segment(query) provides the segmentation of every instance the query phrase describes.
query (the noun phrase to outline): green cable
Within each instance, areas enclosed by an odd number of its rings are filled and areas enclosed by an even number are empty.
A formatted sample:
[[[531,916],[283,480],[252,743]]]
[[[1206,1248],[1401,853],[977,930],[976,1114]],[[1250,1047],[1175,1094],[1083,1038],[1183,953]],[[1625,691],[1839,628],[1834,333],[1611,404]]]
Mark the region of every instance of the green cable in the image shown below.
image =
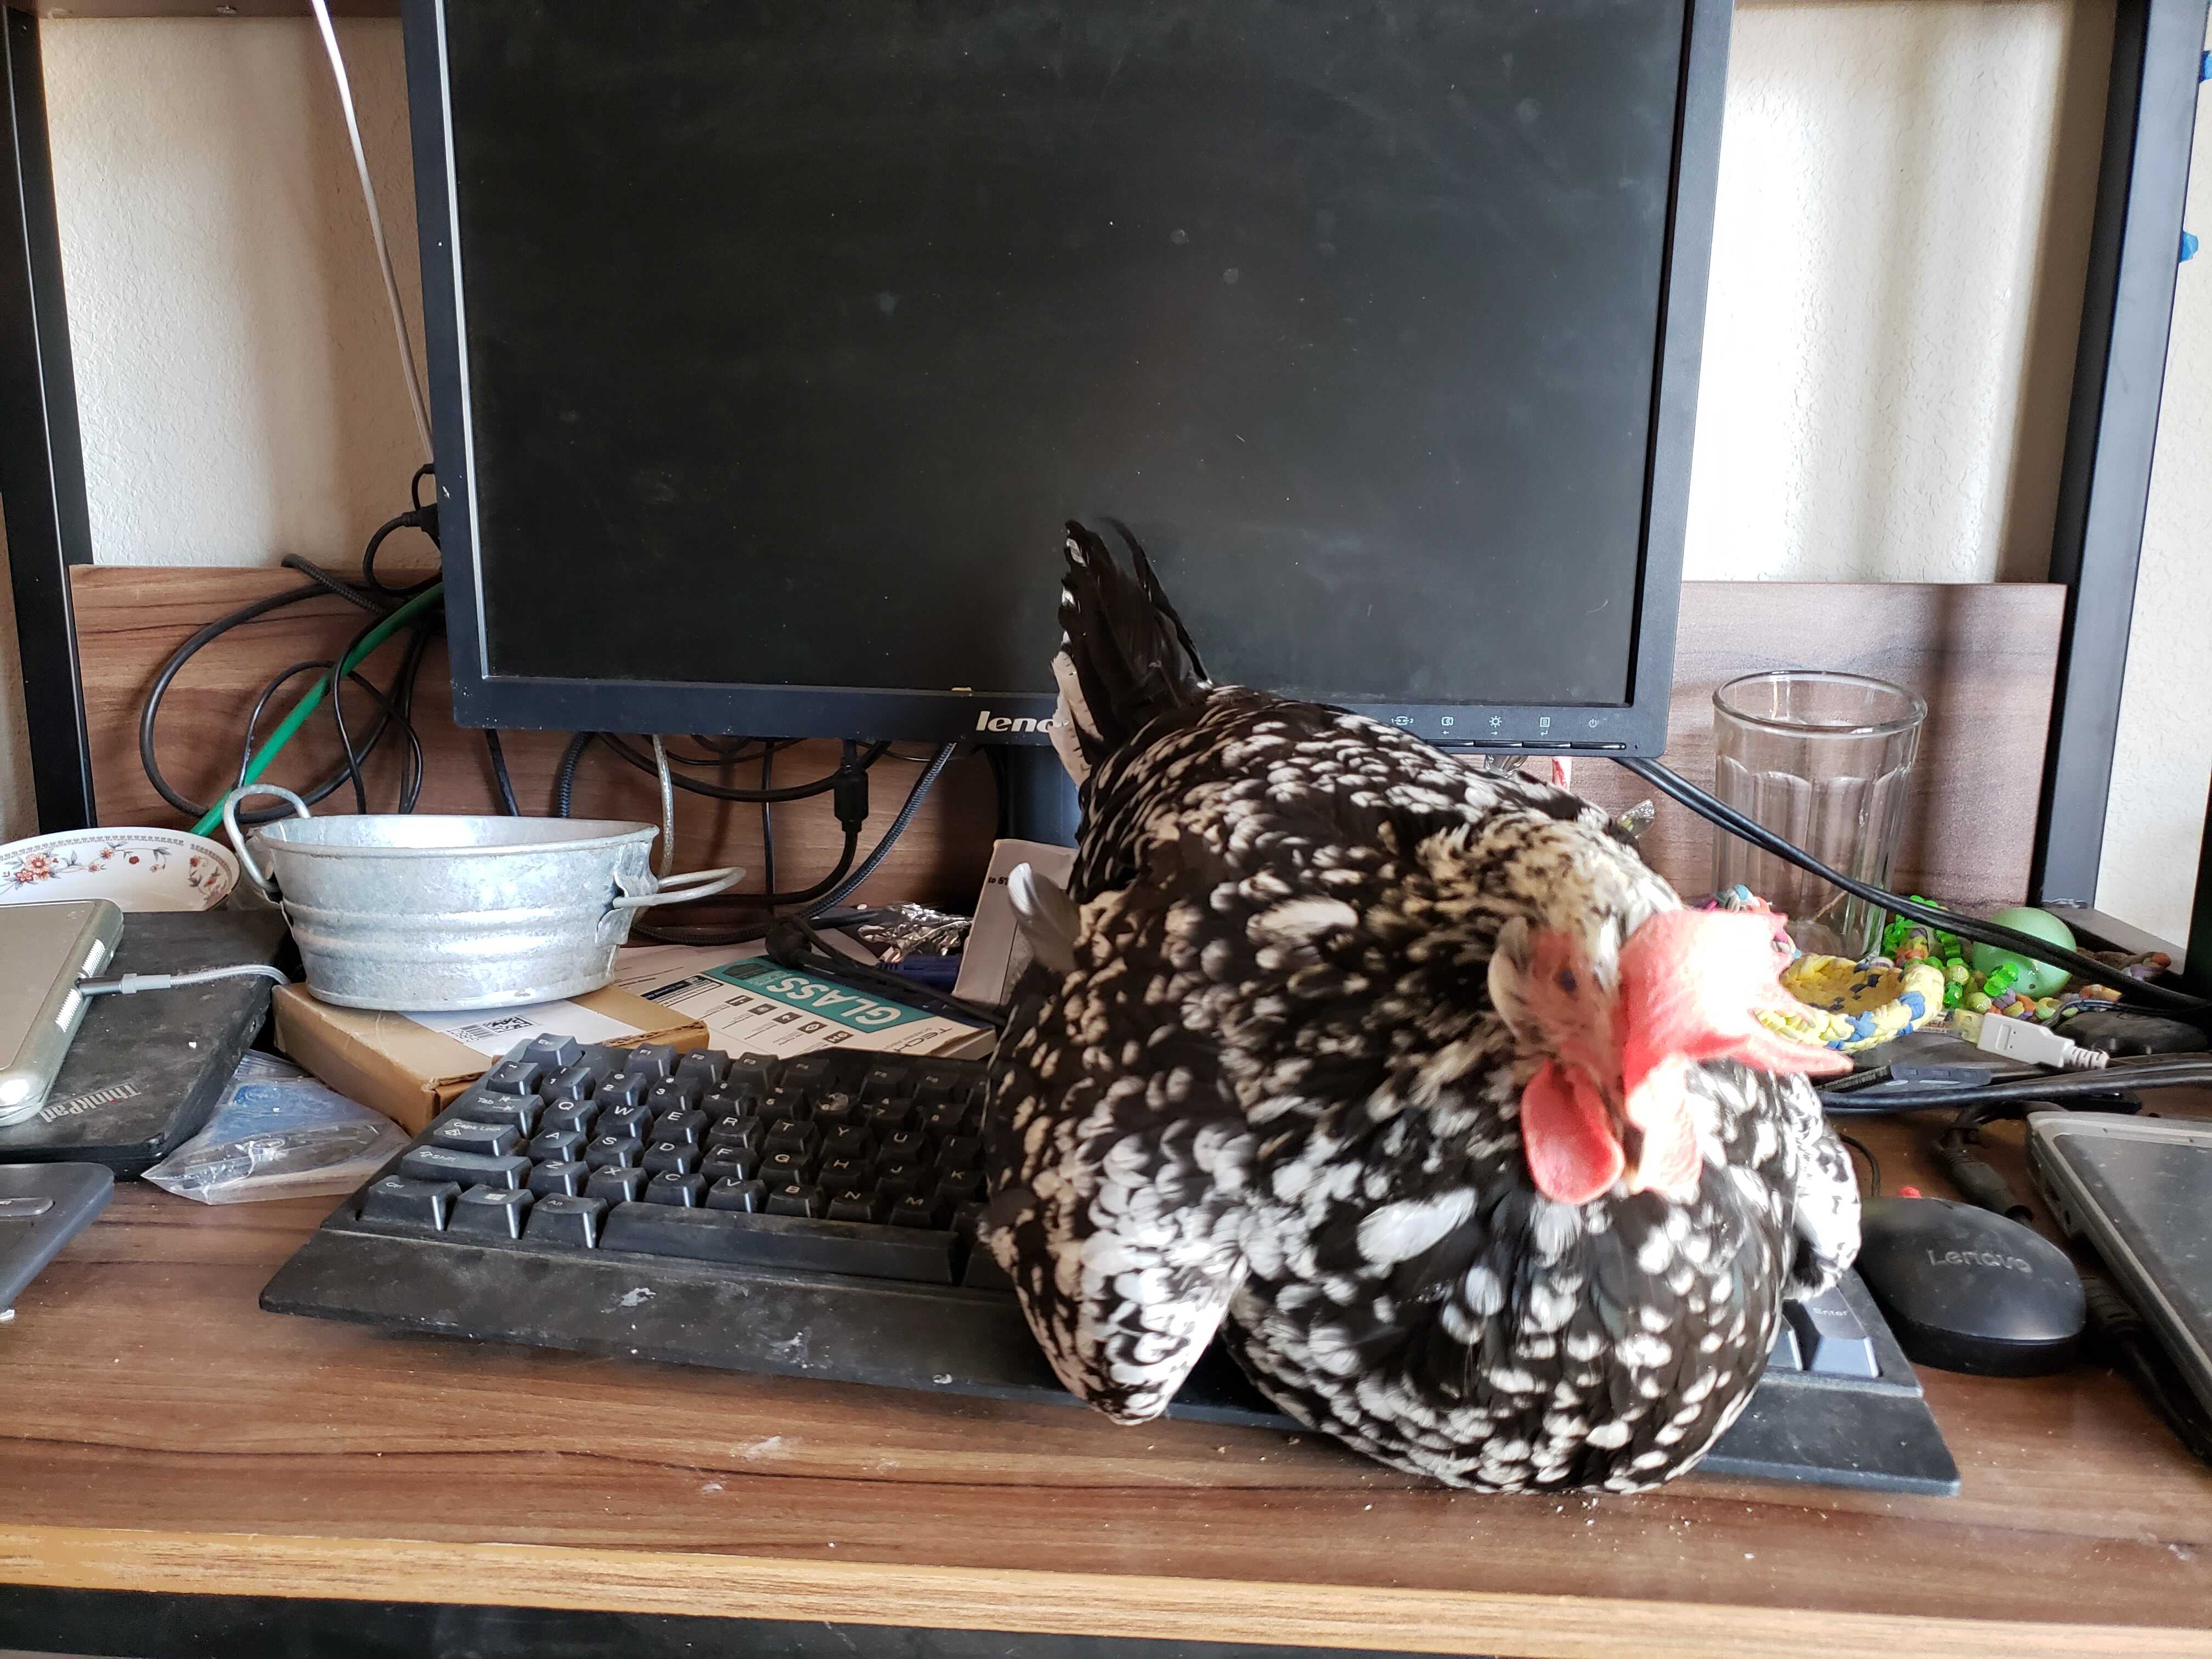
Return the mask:
[[[406,602],[375,626],[340,663],[333,674],[314,681],[242,771],[237,788],[256,782],[322,700],[334,678],[347,675],[402,626],[442,598],[442,582],[436,583]],[[193,827],[192,834],[210,836],[222,822],[222,802],[218,802]]]

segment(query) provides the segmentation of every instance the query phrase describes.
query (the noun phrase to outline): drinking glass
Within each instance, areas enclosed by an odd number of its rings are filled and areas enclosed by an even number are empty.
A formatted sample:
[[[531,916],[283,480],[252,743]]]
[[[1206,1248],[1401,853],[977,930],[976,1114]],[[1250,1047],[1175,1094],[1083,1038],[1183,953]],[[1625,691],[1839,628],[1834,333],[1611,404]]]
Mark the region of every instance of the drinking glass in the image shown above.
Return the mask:
[[[1901,836],[1907,781],[1917,755],[1927,703],[1915,693],[1879,679],[1837,672],[1790,670],[1753,673],[1728,682],[1715,693],[1716,793],[1723,801],[1831,867],[1876,885],[1888,886]],[[1742,884],[1788,915],[1788,931],[1801,950],[1858,959],[1871,952],[1884,919],[1882,910],[1727,832],[1716,830],[1713,871],[1717,890]]]

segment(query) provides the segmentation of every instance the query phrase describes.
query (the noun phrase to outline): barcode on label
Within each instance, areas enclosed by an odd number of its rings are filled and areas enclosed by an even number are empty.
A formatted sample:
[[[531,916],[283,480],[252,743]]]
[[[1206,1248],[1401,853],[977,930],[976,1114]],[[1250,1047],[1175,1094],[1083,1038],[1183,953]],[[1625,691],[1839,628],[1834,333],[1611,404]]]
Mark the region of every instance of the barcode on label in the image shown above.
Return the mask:
[[[525,1032],[536,1029],[534,1022],[524,1017],[506,1017],[494,1018],[457,1028],[451,1034],[465,1043],[471,1043],[504,1035]]]

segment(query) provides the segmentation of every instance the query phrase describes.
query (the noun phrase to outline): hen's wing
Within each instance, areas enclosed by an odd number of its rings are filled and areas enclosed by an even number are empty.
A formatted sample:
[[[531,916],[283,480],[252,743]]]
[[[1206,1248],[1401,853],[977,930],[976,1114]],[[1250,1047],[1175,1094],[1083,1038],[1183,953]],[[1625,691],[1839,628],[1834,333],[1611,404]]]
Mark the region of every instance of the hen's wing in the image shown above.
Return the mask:
[[[1791,1221],[1793,1252],[1786,1253],[1784,1295],[1802,1299],[1829,1289],[1856,1259],[1860,1243],[1860,1193],[1850,1154],[1826,1122],[1814,1089],[1804,1077],[1759,1074],[1766,1082],[1775,1118],[1793,1154],[1790,1165],[1790,1190],[1795,1201]]]
[[[1125,1422],[1144,1421],[1163,1412],[1212,1337],[1243,1276],[1241,1188],[1250,1164],[1250,1138],[1222,1088],[1211,1048],[1184,1030],[1180,1016],[1196,907],[1150,887],[1106,896],[1085,907],[1073,969],[1055,984],[1036,975],[1009,1025],[994,1068],[988,1154],[993,1197],[979,1237],[1013,1280],[1026,1316],[1057,1376],[1077,1396]]]

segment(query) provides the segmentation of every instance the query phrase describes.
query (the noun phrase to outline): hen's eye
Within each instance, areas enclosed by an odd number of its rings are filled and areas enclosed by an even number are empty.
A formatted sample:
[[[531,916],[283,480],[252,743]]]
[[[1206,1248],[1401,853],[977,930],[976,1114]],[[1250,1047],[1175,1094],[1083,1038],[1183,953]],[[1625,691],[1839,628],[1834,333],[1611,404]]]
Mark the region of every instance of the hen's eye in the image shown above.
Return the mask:
[[[1558,973],[1556,983],[1562,991],[1571,995],[1576,994],[1578,988],[1578,981],[1571,969],[1563,969]]]

